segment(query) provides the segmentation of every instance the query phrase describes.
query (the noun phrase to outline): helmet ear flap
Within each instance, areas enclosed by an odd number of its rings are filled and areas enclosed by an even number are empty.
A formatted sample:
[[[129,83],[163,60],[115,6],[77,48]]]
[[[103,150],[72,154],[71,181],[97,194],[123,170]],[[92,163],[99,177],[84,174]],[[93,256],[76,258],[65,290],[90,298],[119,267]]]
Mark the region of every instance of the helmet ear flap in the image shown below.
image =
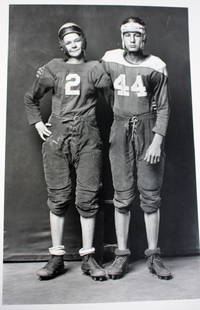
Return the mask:
[[[82,48],[85,52],[87,46],[87,42],[85,37],[86,36],[82,35],[83,43]]]
[[[62,40],[58,39],[60,40],[58,41],[60,50],[62,50],[63,52],[63,47]]]
[[[143,39],[141,49],[143,50],[147,41],[147,37],[146,34],[147,33],[143,34]]]
[[[141,45],[141,50],[144,50],[145,45],[147,40],[146,39],[146,35],[143,35],[143,39]]]
[[[125,47],[124,43],[123,34],[121,34],[122,47],[124,50]]]

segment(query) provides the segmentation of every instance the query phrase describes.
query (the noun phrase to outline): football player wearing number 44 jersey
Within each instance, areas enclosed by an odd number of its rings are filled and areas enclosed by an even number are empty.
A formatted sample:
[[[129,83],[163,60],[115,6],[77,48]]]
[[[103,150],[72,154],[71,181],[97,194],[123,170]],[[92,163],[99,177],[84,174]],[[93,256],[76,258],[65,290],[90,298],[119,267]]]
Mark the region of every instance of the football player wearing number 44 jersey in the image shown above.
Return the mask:
[[[161,279],[172,279],[172,274],[164,264],[160,256],[160,248],[158,248],[159,219],[160,215],[159,210],[161,201],[160,194],[163,177],[165,156],[164,151],[164,137],[166,132],[169,115],[169,111],[167,81],[167,72],[165,63],[158,57],[151,55],[144,55],[143,51],[146,39],[146,29],[145,24],[139,17],[129,17],[121,24],[121,36],[123,49],[112,50],[105,53],[102,59],[106,72],[110,75],[114,89],[114,121],[112,125],[110,136],[110,157],[113,180],[114,190],[115,222],[117,241],[118,247],[115,252],[115,259],[108,269],[108,275],[113,279],[122,277],[128,268],[128,259],[130,252],[127,245],[130,217],[130,209],[133,204],[136,193],[136,185],[140,194],[140,204],[143,211],[145,223],[148,247],[145,251],[149,270]]]
[[[29,123],[34,125],[40,136],[44,140],[42,148],[44,169],[48,195],[48,204],[50,211],[50,221],[52,241],[52,247],[49,248],[50,258],[47,264],[37,272],[39,279],[44,280],[50,279],[64,272],[64,259],[65,250],[62,243],[65,211],[72,202],[72,191],[71,168],[74,167],[76,172],[76,205],[80,216],[83,246],[78,253],[83,257],[82,272],[89,275],[95,280],[106,280],[106,274],[103,268],[97,264],[94,256],[95,250],[93,243],[95,224],[95,217],[99,207],[98,197],[101,181],[101,174],[102,156],[101,152],[102,144],[96,122],[95,113],[95,107],[97,99],[96,89],[110,86],[110,79],[98,61],[85,61],[86,40],[82,29],[74,23],[66,23],[58,30],[59,44],[64,53],[64,59],[54,59],[45,65],[42,72],[38,77],[32,87],[25,95],[25,104]],[[40,111],[39,101],[48,90],[52,90],[52,113],[47,124],[43,123]]]

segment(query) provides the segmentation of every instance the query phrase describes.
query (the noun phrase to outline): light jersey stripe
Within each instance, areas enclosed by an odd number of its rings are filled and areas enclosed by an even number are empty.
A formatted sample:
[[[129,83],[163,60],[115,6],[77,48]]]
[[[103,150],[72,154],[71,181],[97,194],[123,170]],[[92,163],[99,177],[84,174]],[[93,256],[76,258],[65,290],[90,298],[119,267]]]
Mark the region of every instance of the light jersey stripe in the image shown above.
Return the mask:
[[[113,63],[114,63],[128,67],[140,67],[149,68],[161,73],[165,75],[166,76],[168,76],[167,72],[166,65],[159,57],[153,55],[149,55],[146,59],[139,64],[132,64],[125,60],[124,55],[123,57],[124,51],[123,49],[114,49],[116,50],[107,51],[103,57],[102,60],[106,62]]]

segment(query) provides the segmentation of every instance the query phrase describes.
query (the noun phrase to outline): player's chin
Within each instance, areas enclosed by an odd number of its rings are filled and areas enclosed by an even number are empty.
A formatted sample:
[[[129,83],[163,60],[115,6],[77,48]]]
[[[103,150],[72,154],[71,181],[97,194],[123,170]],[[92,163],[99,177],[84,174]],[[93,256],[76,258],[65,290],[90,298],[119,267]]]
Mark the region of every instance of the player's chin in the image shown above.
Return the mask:
[[[139,52],[139,48],[132,47],[131,49],[131,46],[128,50],[128,52],[132,53],[136,53]]]
[[[77,50],[79,51],[74,51],[69,53],[70,56],[72,57],[79,58],[81,56],[82,52],[81,50]]]

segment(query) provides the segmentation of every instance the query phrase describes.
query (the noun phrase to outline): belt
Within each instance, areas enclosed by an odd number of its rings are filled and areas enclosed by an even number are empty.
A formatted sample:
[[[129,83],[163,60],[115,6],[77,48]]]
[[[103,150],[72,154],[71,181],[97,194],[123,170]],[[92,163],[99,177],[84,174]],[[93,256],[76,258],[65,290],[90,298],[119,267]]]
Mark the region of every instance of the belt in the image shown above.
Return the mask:
[[[149,112],[148,113],[138,114],[137,114],[130,116],[122,116],[115,114],[114,115],[114,119],[118,121],[126,121],[126,128],[132,130],[132,136],[133,138],[133,134],[136,133],[137,125],[138,125],[138,121],[148,119],[155,119],[155,113]]]
[[[135,119],[139,120],[155,118],[155,114],[151,112],[146,112],[148,113],[136,114],[135,114],[131,116],[123,116],[116,114],[114,114],[114,119],[115,119],[119,121],[130,121],[131,123],[132,119],[134,121]]]
[[[64,124],[65,123],[69,121],[72,121],[85,120],[83,121],[95,119],[96,121],[96,118],[95,114],[91,115],[82,115],[72,114],[63,118],[63,117],[58,116],[54,114],[51,114],[49,120],[49,122],[54,121],[52,120],[58,121]]]

